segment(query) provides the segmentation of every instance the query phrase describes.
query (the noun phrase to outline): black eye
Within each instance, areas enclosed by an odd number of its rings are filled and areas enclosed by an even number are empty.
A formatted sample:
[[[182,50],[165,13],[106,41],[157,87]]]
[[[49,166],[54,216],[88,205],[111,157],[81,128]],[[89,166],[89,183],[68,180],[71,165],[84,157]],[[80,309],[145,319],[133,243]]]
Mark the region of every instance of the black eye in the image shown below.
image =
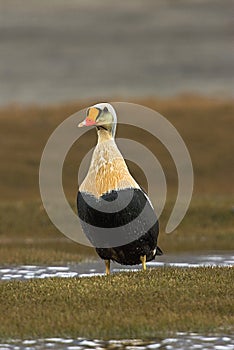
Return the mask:
[[[90,115],[89,114],[89,112],[90,108],[88,108],[86,112],[86,116]]]
[[[103,111],[105,112],[109,112],[107,107],[104,107]]]

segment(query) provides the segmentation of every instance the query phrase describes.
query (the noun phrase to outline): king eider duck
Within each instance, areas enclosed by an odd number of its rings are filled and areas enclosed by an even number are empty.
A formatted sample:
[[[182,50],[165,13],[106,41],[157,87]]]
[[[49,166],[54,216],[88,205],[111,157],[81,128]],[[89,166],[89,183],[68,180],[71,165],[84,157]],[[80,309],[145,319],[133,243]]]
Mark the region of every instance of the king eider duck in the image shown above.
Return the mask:
[[[110,274],[110,260],[125,265],[133,265],[142,264],[143,270],[146,270],[146,262],[154,259],[156,255],[161,255],[162,251],[157,245],[157,240],[159,232],[159,226],[157,218],[152,205],[147,195],[134,179],[130,173],[124,159],[119,150],[114,140],[117,122],[117,117],[113,106],[107,103],[99,103],[88,108],[85,120],[78,125],[79,127],[90,126],[95,126],[97,131],[98,138],[98,142],[92,156],[90,167],[86,176],[79,189],[77,197],[77,204],[78,214],[83,231],[91,243],[96,249],[97,254],[105,261],[106,269],[106,274]]]

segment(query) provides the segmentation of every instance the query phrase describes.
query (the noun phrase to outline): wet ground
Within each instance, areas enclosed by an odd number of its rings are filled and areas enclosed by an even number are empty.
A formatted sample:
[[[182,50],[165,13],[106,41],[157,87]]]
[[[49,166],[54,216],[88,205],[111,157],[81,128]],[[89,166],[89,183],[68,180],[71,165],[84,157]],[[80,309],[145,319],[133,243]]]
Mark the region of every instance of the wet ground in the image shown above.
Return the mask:
[[[17,266],[6,266],[0,267],[0,280],[6,280],[27,279],[36,278],[59,277],[90,277],[96,275],[100,275],[104,274],[104,263],[100,260],[96,261],[92,261],[75,264],[69,264],[65,266],[29,266],[25,265]],[[200,255],[190,254],[164,255],[151,262],[147,263],[147,268],[156,268],[165,266],[186,267],[213,266],[234,266],[234,254],[229,252],[223,253],[219,253],[212,253]],[[111,269],[112,273],[131,270],[137,270],[141,269],[141,266],[123,266],[116,263],[111,263]]]
[[[141,340],[113,340],[105,341],[101,340],[77,339],[70,339],[54,338],[30,340],[23,340],[25,341],[16,340],[0,344],[0,350],[42,350],[46,349],[59,350],[65,349],[70,350],[100,349],[99,350],[106,349],[119,350],[126,349],[124,350],[161,349],[169,350],[173,349],[188,350],[192,349],[213,350],[234,350],[234,337],[230,336],[204,336],[194,333],[186,334],[188,333],[177,333],[174,337],[162,339],[154,339],[145,341]]]
[[[96,349],[120,349],[130,350],[139,349],[163,349],[167,350],[176,349],[195,349],[234,350],[234,335],[203,335],[195,333],[177,333],[176,335],[164,339],[138,340],[111,340],[107,341],[95,339],[83,339],[79,338],[75,339],[52,338],[23,340],[17,339],[0,342],[0,350],[42,350],[47,349],[60,350],[64,349],[73,350]],[[25,280],[33,278],[62,277],[88,277],[104,274],[104,265],[102,261],[91,261],[77,264],[72,264],[64,266],[8,266],[0,267],[0,280],[4,281],[21,279]],[[164,266],[174,266],[182,268],[186,267],[213,266],[234,266],[234,254],[227,252],[217,252],[198,255],[192,254],[165,255],[157,258],[157,261],[147,263],[148,268],[160,268]],[[111,263],[113,273],[130,270],[139,270],[140,266],[129,267]]]

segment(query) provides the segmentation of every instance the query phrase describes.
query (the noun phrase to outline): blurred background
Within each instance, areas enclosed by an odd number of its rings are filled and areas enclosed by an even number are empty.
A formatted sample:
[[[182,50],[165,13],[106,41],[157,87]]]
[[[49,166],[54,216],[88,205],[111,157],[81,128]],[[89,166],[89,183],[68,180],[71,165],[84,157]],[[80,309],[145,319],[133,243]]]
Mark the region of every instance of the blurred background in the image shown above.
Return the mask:
[[[106,99],[112,97],[170,96],[186,92],[225,97],[234,97],[234,55],[233,40],[234,28],[233,17],[234,5],[232,0],[161,0],[131,1],[121,0],[117,2],[105,0],[54,0],[47,1],[31,0],[14,0],[8,1],[0,0],[0,78],[1,82],[0,101],[2,105],[12,102],[49,104],[86,98]]]
[[[126,101],[142,104],[160,112],[175,126],[185,141],[191,155],[194,168],[195,182],[193,199],[188,213],[176,232],[166,236],[164,229],[175,200],[177,191],[177,175],[175,166],[170,156],[159,142],[136,130],[122,127],[118,128],[118,136],[133,139],[148,146],[161,162],[167,179],[168,191],[167,203],[160,221],[161,228],[160,245],[164,252],[192,252],[227,250],[234,249],[234,167],[233,156],[234,140],[233,136],[234,122],[234,49],[233,40],[234,30],[233,15],[234,5],[232,0],[147,0],[143,1],[73,0],[14,0],[8,1],[0,0],[0,160],[0,264],[61,263],[96,258],[94,251],[90,248],[80,246],[68,240],[50,223],[40,200],[38,181],[38,171],[42,152],[48,138],[55,128],[70,115],[94,103],[102,101]],[[82,158],[96,142],[95,130],[89,130],[87,135],[74,144],[66,159],[64,169],[64,188],[68,199],[75,211],[77,184],[77,172]],[[147,188],[147,180],[144,175],[144,169],[139,169],[136,164],[128,162],[131,171],[140,184]]]

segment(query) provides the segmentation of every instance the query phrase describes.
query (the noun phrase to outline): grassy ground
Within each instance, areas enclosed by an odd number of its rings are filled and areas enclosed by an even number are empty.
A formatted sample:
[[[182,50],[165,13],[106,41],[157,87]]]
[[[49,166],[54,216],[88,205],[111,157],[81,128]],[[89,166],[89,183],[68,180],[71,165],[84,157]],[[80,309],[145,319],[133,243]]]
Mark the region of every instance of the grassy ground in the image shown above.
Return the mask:
[[[176,331],[211,332],[233,332],[233,268],[202,268],[190,269],[162,268],[141,273],[123,273],[106,277],[34,280],[23,282],[14,281],[0,283],[0,338],[28,338],[50,336],[79,336],[104,338],[153,337]],[[233,185],[234,171],[233,152],[234,102],[187,96],[168,100],[147,99],[134,101],[157,110],[171,121],[185,140],[193,161],[195,180],[194,194],[188,213],[176,231],[169,235],[165,234],[164,230],[174,202],[177,188],[177,176],[173,162],[160,144],[147,135],[125,128],[118,128],[118,137],[131,137],[149,147],[158,157],[166,174],[168,189],[167,203],[160,221],[161,232],[158,243],[165,253],[213,250],[234,250],[234,189]],[[41,154],[49,135],[65,118],[95,101],[85,101],[81,103],[52,107],[32,107],[9,106],[0,109],[0,128],[1,136],[0,159],[0,265],[19,264],[59,264],[98,258],[93,248],[82,246],[70,241],[57,231],[48,218],[40,201],[38,182],[38,171]],[[64,190],[74,210],[77,188],[77,170],[82,157],[96,143],[95,131],[91,130],[88,135],[72,147],[66,159],[63,176]],[[147,182],[142,172],[134,163],[129,163],[130,170],[141,185],[147,189]]]
[[[195,181],[194,194],[189,211],[181,224],[173,234],[165,235],[164,229],[174,202],[177,185],[177,176],[173,162],[160,144],[147,135],[125,127],[119,127],[118,132],[119,137],[132,137],[137,141],[142,142],[156,154],[166,174],[168,189],[168,195],[165,209],[160,221],[161,232],[159,242],[165,252],[211,250],[234,250],[234,189],[233,185],[234,171],[234,165],[231,151],[234,147],[233,129],[234,125],[234,102],[190,96],[171,99],[161,100],[153,98],[132,101],[157,110],[171,121],[183,137],[191,155],[194,169]],[[0,159],[0,264],[38,263],[54,263],[70,261],[78,261],[89,258],[97,258],[94,250],[69,241],[53,227],[44,211],[40,200],[38,184],[38,171],[41,154],[47,140],[52,131],[66,118],[75,112],[97,101],[84,101],[80,103],[76,103],[59,106],[43,107],[32,106],[26,107],[14,105],[6,107],[0,109],[0,126],[1,138]],[[91,130],[88,134],[72,147],[66,159],[63,176],[65,192],[74,209],[77,189],[77,169],[82,158],[89,148],[95,145],[96,139],[95,130]],[[147,189],[147,182],[141,170],[133,163],[129,163],[130,169],[137,181]]]
[[[152,108],[164,115],[177,129],[185,141],[191,155],[195,173],[195,194],[201,194],[206,193],[216,195],[234,195],[232,180],[234,176],[234,168],[231,150],[234,146],[233,132],[234,124],[234,102],[194,97],[179,98],[166,100],[149,99],[132,101]],[[0,185],[1,200],[10,200],[19,201],[39,198],[38,183],[38,170],[41,154],[48,138],[54,129],[69,116],[82,108],[96,101],[87,101],[82,103],[50,107],[30,107],[10,106],[0,109],[0,121],[1,143],[0,154],[1,158],[0,167],[1,180]],[[96,142],[95,130],[93,128],[88,134],[81,138],[71,149],[65,162],[64,177],[64,187],[67,195],[72,201],[77,188],[77,170],[80,162],[84,155]],[[131,137],[149,147],[157,156],[166,172],[169,190],[175,190],[177,186],[177,176],[173,162],[164,148],[149,135],[145,136],[144,132],[122,126],[118,130],[118,137]],[[142,174],[137,168],[131,165],[131,170],[138,181],[144,185]]]
[[[112,338],[147,338],[161,336],[178,331],[207,333],[213,332],[225,334],[233,331],[234,319],[234,307],[233,303],[234,293],[232,283],[234,276],[233,268],[197,268],[193,269],[169,268],[159,268],[144,272],[128,273],[121,273],[114,275],[101,277],[33,280],[26,282],[5,282],[0,284],[0,338],[33,338],[55,336],[71,337]]]
[[[13,202],[5,204],[1,203],[0,219],[1,223],[0,240],[0,265],[15,264],[54,264],[80,261],[86,259],[92,259],[97,258],[95,251],[89,247],[82,246],[68,239],[55,229],[45,213],[40,207],[40,203],[37,200],[19,204]],[[232,203],[231,199],[209,197],[208,199],[198,200],[194,199],[188,212],[183,221],[176,231],[170,234],[165,234],[163,231],[170,213],[170,202],[160,220],[161,230],[159,238],[159,245],[165,253],[191,251],[234,250],[234,227],[233,220]]]

